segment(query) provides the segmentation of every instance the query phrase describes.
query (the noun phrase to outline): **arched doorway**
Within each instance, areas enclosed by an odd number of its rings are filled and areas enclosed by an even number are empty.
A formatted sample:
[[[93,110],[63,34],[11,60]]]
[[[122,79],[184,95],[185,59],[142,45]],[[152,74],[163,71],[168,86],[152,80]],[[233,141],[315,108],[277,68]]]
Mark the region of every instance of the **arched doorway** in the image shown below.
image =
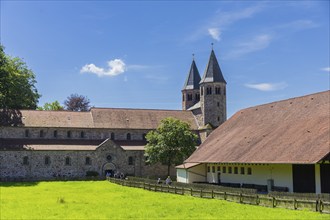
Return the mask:
[[[105,177],[108,173],[110,177],[114,177],[113,176],[116,170],[116,168],[115,164],[114,164],[110,162],[106,163],[105,163],[102,168],[102,172]]]

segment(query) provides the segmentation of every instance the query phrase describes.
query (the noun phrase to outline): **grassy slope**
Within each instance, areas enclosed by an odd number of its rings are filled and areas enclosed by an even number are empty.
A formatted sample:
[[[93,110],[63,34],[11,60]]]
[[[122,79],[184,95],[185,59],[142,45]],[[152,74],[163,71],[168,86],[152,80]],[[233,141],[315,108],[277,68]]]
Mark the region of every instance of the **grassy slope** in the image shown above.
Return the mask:
[[[42,182],[34,184],[10,184],[0,183],[0,219],[111,219],[125,219],[129,218],[138,219],[145,219],[149,218],[154,219],[230,219],[324,219],[330,219],[328,215],[305,211],[297,211],[275,208],[276,209],[248,205],[244,205],[218,200],[205,199],[162,193],[151,192],[140,189],[119,186],[106,181],[92,182]],[[65,202],[58,202],[61,197]]]

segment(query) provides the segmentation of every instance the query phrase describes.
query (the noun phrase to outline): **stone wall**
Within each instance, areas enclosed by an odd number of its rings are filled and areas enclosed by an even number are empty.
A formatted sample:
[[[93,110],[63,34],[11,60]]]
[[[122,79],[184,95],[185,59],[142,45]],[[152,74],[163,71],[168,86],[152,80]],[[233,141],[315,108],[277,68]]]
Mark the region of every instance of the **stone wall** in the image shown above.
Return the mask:
[[[126,151],[115,143],[109,140],[101,145],[95,150],[77,150],[73,151],[67,150],[30,150],[8,151],[1,151],[0,158],[0,181],[19,180],[48,180],[60,178],[72,179],[75,178],[84,178],[87,171],[97,171],[101,176],[105,175],[106,170],[118,171],[124,173],[125,175],[142,176],[165,176],[167,173],[167,166],[159,164],[153,165],[146,165],[144,155],[144,151],[138,150],[130,150]],[[133,164],[129,165],[128,161],[129,157],[133,157]],[[86,164],[86,157],[90,157],[90,164]],[[45,158],[49,157],[49,164],[45,164]],[[174,166],[171,170],[171,175],[175,175]],[[27,163],[24,165],[24,157],[28,157]],[[70,163],[66,165],[66,158],[70,158]]]

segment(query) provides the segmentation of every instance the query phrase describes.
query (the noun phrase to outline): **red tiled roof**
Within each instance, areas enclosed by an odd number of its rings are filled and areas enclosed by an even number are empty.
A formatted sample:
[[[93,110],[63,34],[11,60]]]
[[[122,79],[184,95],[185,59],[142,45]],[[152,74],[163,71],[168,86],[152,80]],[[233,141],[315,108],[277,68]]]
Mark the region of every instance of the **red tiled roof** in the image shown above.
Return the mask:
[[[210,134],[206,141],[184,162],[207,163],[218,162],[241,163],[316,163],[330,153],[330,96],[330,91],[326,91],[318,93],[253,107],[241,110]]]

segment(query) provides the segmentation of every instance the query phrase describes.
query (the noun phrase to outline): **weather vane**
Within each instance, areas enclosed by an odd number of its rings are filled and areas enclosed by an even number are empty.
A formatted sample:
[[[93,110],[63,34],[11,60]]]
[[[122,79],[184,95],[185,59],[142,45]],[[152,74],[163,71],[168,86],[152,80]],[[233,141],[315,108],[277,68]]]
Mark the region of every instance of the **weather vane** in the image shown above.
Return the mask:
[[[213,47],[214,43],[212,41],[211,46],[213,51]]]
[[[194,53],[192,55],[194,61],[194,59],[195,54]]]

